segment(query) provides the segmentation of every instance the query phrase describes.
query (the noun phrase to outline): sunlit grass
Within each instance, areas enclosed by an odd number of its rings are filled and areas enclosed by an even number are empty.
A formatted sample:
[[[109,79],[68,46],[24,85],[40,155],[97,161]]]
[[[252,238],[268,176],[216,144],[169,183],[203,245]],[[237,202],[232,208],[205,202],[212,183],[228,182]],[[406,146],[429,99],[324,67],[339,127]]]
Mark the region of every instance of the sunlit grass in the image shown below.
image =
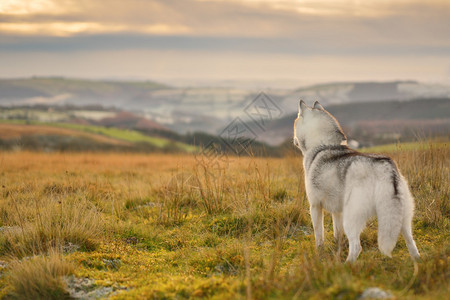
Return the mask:
[[[443,148],[450,147],[450,143],[448,138],[439,138],[432,141],[426,142],[410,142],[390,144],[381,145],[367,148],[362,148],[361,151],[364,152],[371,152],[375,153],[384,152],[389,153],[403,151],[422,150],[422,151],[426,150],[430,150],[432,148]]]
[[[9,276],[9,282],[13,289],[10,297],[14,299],[71,299],[69,294],[66,289],[63,277],[72,273],[74,269],[73,265],[65,260],[60,254],[52,252],[46,256],[36,256],[30,257],[26,260],[15,260],[11,261],[11,270]]]
[[[146,143],[161,148],[168,146],[171,142],[174,145],[187,152],[193,152],[197,150],[197,147],[179,142],[173,142],[167,139],[149,136],[134,130],[121,129],[112,127],[105,127],[99,126],[68,123],[43,122],[19,120],[0,120],[0,122],[15,124],[29,124],[49,126],[53,127],[70,129],[85,132],[102,135],[105,136],[123,141],[134,143]]]
[[[0,296],[21,293],[20,279],[13,270],[18,263],[26,267],[29,260],[48,259],[49,251],[57,251],[64,260],[74,266],[74,276],[95,279],[97,285],[110,287],[117,292],[111,298],[120,299],[147,298],[185,299],[198,297],[221,299],[239,298],[268,299],[356,299],[368,286],[390,291],[396,298],[444,299],[449,291],[450,224],[449,185],[450,148],[426,142],[410,150],[404,150],[401,145],[389,151],[408,181],[416,202],[413,231],[422,259],[417,277],[404,242],[401,237],[391,258],[383,256],[377,248],[376,221],[371,221],[362,235],[363,252],[355,264],[344,264],[345,252],[337,258],[330,215],[325,216],[326,240],[323,250],[316,251],[303,180],[302,160],[299,155],[282,158],[231,158],[216,168],[207,168],[190,155],[77,153],[73,154],[56,153],[4,152],[0,154],[1,174],[0,225],[3,231],[1,242],[3,249],[0,259],[9,265],[0,268]],[[59,279],[41,287],[39,291],[53,291]],[[72,251],[66,251],[69,242],[81,246]],[[59,278],[67,272],[57,273],[51,278]]]

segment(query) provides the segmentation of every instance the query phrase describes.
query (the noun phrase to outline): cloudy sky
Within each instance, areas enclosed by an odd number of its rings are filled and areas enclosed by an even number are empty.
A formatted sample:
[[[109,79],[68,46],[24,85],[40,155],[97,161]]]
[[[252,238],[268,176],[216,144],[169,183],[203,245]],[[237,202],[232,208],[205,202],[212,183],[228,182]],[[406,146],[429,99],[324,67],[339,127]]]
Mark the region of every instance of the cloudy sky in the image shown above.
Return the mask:
[[[305,83],[332,81],[411,79],[433,82],[450,82],[450,0],[371,0],[167,0],[0,0],[0,77],[45,76],[68,76],[92,78],[120,78],[153,79],[167,82],[173,80],[211,81],[218,80],[290,80]]]

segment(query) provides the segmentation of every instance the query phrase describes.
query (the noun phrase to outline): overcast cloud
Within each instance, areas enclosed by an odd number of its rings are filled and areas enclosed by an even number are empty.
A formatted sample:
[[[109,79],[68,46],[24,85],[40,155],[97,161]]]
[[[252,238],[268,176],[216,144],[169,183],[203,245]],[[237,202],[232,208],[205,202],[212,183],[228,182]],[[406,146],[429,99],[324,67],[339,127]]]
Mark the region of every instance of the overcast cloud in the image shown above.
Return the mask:
[[[77,0],[1,0],[0,8],[0,76],[58,75],[97,78],[116,77],[132,77],[169,80],[173,78],[212,79],[296,79],[306,81],[416,79],[430,81],[445,81],[450,79],[450,1],[360,1],[340,0],[334,1],[290,0],[278,1],[256,0],[225,1],[215,0],[127,0]]]

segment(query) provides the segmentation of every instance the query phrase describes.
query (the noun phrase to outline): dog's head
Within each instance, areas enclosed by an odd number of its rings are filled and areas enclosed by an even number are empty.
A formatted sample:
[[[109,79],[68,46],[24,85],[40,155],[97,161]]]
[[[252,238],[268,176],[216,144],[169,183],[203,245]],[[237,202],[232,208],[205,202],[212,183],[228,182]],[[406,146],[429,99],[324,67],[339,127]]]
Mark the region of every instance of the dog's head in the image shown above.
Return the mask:
[[[307,106],[302,99],[299,103],[299,109],[297,118],[294,123],[294,145],[298,147],[303,153],[312,148],[323,145],[346,145],[346,137],[336,119],[327,111],[323,107],[317,100],[312,107]]]

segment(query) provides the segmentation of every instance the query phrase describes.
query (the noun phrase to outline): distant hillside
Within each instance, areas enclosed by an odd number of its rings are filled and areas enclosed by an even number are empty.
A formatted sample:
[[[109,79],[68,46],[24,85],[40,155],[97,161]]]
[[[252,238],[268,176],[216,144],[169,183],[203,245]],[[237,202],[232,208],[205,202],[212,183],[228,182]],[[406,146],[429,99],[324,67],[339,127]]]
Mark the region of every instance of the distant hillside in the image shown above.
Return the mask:
[[[68,78],[47,78],[35,77],[22,79],[0,79],[0,106],[42,105],[61,106],[69,105],[76,106],[98,106],[119,111],[125,110],[146,119],[132,126],[151,127],[149,120],[180,134],[201,131],[216,135],[236,117],[245,118],[245,109],[261,91],[229,87],[190,87],[176,88],[153,82],[132,82],[72,79]],[[270,89],[264,90],[283,111],[285,116],[295,113],[299,99],[303,99],[309,104],[318,99],[325,105],[368,102],[377,102],[397,100],[408,101],[419,98],[435,98],[450,99],[450,85],[427,84],[413,81],[392,81],[390,82],[340,82],[308,86],[292,90],[286,89]],[[118,120],[125,116],[117,116],[111,113],[104,113],[103,117]],[[123,120],[122,126],[128,126],[128,120]],[[85,118],[80,117],[78,121],[82,123]],[[130,124],[136,122],[130,119]]]
[[[163,152],[195,152],[197,148],[188,144],[162,137],[153,137],[145,135],[137,131],[114,128],[109,128],[97,126],[65,123],[42,123],[34,121],[12,120],[4,120],[0,122],[0,149],[5,150],[22,150],[55,151],[100,151]]]
[[[114,106],[120,106],[126,101],[134,98],[138,98],[152,91],[160,89],[168,89],[169,87],[165,85],[149,81],[145,82],[105,81],[78,79],[74,79],[59,77],[32,77],[34,78],[14,79],[0,79],[0,105],[43,104],[52,104],[56,105],[71,104],[83,105],[90,104],[97,104],[109,107]]]
[[[154,121],[147,119],[141,115],[116,109],[108,109],[101,107],[85,107],[63,106],[37,105],[32,106],[24,106],[0,107],[0,119],[9,120],[22,120],[26,121],[51,122],[68,123],[86,125],[93,125],[107,127],[113,127],[123,129],[137,130],[148,133],[155,131],[170,131],[170,129]]]
[[[346,132],[349,138],[357,140],[364,145],[370,146],[370,145],[394,142],[398,140],[409,140],[421,135],[437,135],[441,136],[450,134],[450,99],[439,98],[437,99],[419,99],[408,101],[396,101],[374,102],[352,103],[337,105],[329,105],[324,107],[339,121]],[[272,144],[277,144],[292,137],[293,131],[293,124],[297,114],[293,113],[272,122],[268,125],[265,133],[258,138],[263,141]]]
[[[109,127],[113,127],[125,129],[134,129],[149,132],[157,130],[162,131],[170,131],[170,129],[155,122],[156,121],[149,120],[141,116],[125,111],[122,111],[113,116],[107,117],[93,123],[103,126]]]
[[[299,99],[301,99],[310,104],[317,100],[325,105],[368,102],[403,101],[408,101],[421,98],[437,98],[450,99],[450,86],[438,84],[426,84],[414,81],[393,81],[389,82],[347,82],[322,84],[305,87],[300,88],[286,95],[280,100],[283,107],[286,108],[286,113],[294,113]]]
[[[409,96],[406,88],[419,85],[418,81],[393,81],[391,82],[349,82],[320,84],[298,89],[293,93],[305,94],[314,93],[318,99],[315,99],[325,103],[342,101],[343,102],[356,102],[381,101],[404,98]]]

